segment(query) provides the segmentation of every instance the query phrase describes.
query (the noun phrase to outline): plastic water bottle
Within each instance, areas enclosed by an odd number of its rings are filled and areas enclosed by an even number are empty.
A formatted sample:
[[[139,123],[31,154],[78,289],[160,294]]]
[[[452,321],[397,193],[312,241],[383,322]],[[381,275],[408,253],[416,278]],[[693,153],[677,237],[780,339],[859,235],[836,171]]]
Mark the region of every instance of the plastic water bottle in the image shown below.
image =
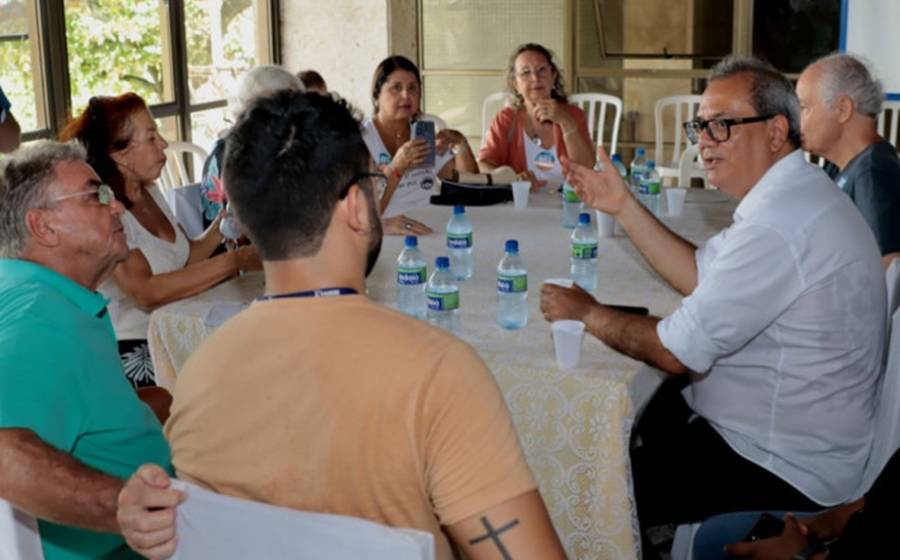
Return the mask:
[[[428,282],[426,290],[427,298],[427,320],[433,324],[455,334],[459,334],[459,290],[450,271],[450,260],[447,256],[436,257],[435,268]]]
[[[631,188],[633,193],[637,193],[639,189],[641,177],[645,171],[647,162],[645,156],[646,152],[643,147],[638,147],[635,152],[635,156],[632,161],[630,166],[631,176]]]
[[[519,254],[518,240],[508,240],[505,244],[505,253],[497,266],[497,321],[499,325],[507,329],[513,330],[521,328],[527,324],[528,314],[527,291],[528,287],[527,272],[523,260]]]
[[[398,257],[396,270],[397,276],[397,308],[402,312],[418,318],[424,318],[427,306],[425,292],[425,287],[427,280],[427,264],[418,248],[417,236],[405,236],[405,246]]]
[[[655,163],[652,159],[647,162],[647,169],[641,179],[639,194],[641,201],[651,213],[658,217],[660,214],[660,205],[661,181],[659,173],[655,170]]]
[[[611,158],[612,163],[619,173],[622,178],[627,182],[627,178],[628,172],[619,154],[613,154]]]
[[[450,262],[450,270],[455,280],[465,280],[471,277],[473,273],[474,261],[472,253],[473,247],[473,231],[471,223],[465,213],[465,207],[461,205],[454,205],[453,214],[447,225],[447,244]]]
[[[226,204],[225,212],[219,223],[219,230],[223,237],[226,248],[229,252],[238,249],[238,242],[242,234],[238,223],[230,204]]]
[[[590,214],[582,212],[579,216],[579,222],[571,236],[570,274],[573,281],[587,291],[592,292],[596,289],[597,281],[597,256],[598,240],[596,230],[591,224]]]
[[[562,204],[562,212],[561,223],[562,227],[569,229],[576,227],[579,213],[581,210],[581,201],[573,187],[567,181],[563,183]]]

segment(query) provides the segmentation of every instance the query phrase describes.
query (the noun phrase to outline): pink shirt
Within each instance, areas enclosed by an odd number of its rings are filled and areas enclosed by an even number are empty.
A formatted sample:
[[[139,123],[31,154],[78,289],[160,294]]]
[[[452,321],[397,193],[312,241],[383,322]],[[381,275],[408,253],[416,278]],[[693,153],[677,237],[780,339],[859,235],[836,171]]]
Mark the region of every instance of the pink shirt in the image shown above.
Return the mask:
[[[479,151],[478,160],[486,162],[496,166],[507,165],[513,168],[519,174],[527,170],[527,160],[521,132],[524,128],[525,110],[512,107],[507,107],[497,114],[494,119]],[[564,104],[565,109],[575,118],[579,131],[587,143],[591,144],[586,116],[582,110],[572,104]],[[554,124],[554,144],[560,157],[568,156],[562,128],[559,124]]]

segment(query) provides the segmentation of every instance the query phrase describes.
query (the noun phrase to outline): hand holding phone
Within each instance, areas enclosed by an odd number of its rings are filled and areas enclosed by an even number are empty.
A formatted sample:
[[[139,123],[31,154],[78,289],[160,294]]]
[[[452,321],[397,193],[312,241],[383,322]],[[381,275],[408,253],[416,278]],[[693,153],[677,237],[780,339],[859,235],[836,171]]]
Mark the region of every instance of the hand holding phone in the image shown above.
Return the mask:
[[[784,521],[768,513],[762,513],[757,521],[747,534],[743,540],[746,542],[753,542],[764,539],[780,536],[784,530],[785,525]]]
[[[420,120],[413,123],[412,128],[412,139],[423,139],[428,145],[429,151],[425,158],[423,164],[427,166],[431,166],[435,165],[436,141],[435,123],[431,121],[424,121]]]

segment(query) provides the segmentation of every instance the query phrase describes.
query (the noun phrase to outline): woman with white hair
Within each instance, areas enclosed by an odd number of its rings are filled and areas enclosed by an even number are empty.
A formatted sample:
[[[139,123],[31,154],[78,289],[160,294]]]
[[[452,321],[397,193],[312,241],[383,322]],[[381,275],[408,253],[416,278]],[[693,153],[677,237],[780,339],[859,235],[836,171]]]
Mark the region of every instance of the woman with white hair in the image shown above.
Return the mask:
[[[278,65],[262,65],[249,70],[243,77],[234,96],[229,102],[229,111],[234,121],[249,103],[257,97],[266,96],[283,89],[304,91],[305,87],[298,77]],[[220,135],[203,167],[201,183],[201,202],[205,222],[211,223],[223,209],[221,177],[221,161],[224,154],[224,137],[229,129],[225,129]]]

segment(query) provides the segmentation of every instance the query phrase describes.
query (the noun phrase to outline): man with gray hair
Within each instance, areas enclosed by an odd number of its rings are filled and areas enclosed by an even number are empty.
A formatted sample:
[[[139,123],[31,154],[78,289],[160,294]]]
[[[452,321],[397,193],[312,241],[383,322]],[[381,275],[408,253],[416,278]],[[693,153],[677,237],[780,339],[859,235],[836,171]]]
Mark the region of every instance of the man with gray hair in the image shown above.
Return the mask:
[[[805,149],[828,160],[825,170],[843,192],[847,193],[872,229],[883,255],[900,251],[900,162],[896,149],[876,132],[877,119],[881,111],[883,92],[881,85],[861,60],[849,54],[836,53],[817,60],[804,70],[797,84],[797,92],[801,106],[801,127]]]
[[[169,447],[154,412],[140,401],[122,373],[114,333],[106,310],[107,300],[95,291],[102,279],[129,254],[120,220],[124,208],[85,160],[85,152],[81,145],[46,142],[21,149],[0,163],[0,497],[37,518],[45,559],[134,558],[119,533],[129,530],[129,523],[116,518],[123,515],[140,527],[157,514],[148,508],[177,502],[181,495],[173,490],[152,490],[152,476],[136,476],[126,493],[122,482],[148,461],[172,470]]]
[[[871,445],[873,401],[885,342],[885,286],[876,243],[864,220],[819,168],[806,162],[800,149],[799,104],[790,82],[769,65],[753,58],[728,58],[713,69],[696,118],[683,126],[692,141],[697,142],[711,183],[739,201],[732,224],[699,248],[669,230],[635,199],[604,153],[605,169],[599,172],[571,163],[567,175],[585,204],[614,215],[641,253],[664,279],[686,297],[672,314],[664,318],[628,315],[601,304],[580,288],[542,287],[541,307],[547,320],[578,319],[605,344],[671,375],[648,406],[635,431],[641,442],[631,452],[638,515],[642,527],[698,521],[718,512],[766,509],[808,511],[848,500],[859,484]],[[645,552],[652,558],[652,550],[645,540]]]

